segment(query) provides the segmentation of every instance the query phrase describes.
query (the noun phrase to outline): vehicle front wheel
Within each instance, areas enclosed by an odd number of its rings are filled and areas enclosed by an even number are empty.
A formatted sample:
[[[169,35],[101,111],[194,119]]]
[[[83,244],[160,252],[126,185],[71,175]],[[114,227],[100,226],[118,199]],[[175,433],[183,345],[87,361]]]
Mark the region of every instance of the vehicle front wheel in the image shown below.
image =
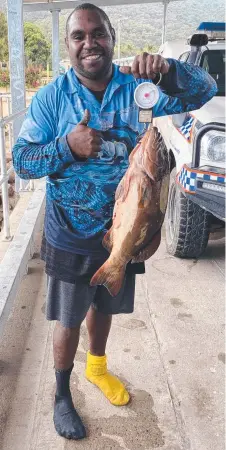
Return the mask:
[[[202,254],[207,247],[210,230],[210,219],[211,215],[183,195],[176,183],[176,169],[172,170],[171,175],[168,204],[165,221],[166,227],[166,244],[168,253],[174,256],[185,258],[196,258]]]

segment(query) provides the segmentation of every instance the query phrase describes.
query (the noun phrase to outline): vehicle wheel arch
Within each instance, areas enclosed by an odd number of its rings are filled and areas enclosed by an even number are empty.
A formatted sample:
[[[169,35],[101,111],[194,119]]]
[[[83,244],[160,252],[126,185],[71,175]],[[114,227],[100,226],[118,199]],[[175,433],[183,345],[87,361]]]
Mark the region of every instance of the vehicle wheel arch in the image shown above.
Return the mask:
[[[204,251],[208,243],[210,228],[210,222],[211,214],[201,208],[196,204],[185,196],[185,195],[180,189],[176,182],[176,165],[171,172],[168,203],[165,220],[166,234],[166,245],[168,253],[179,258],[198,258]]]

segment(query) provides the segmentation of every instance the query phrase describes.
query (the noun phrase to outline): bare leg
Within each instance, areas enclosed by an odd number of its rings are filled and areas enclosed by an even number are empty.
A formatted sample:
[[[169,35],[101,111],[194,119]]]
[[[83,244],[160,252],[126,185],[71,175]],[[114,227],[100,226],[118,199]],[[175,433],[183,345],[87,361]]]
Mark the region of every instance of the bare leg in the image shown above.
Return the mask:
[[[53,339],[53,348],[54,360],[55,368],[61,370],[67,370],[72,366],[77,349],[79,341],[80,330],[80,326],[76,328],[64,328],[59,321],[57,322],[54,330]]]
[[[91,306],[87,314],[86,319],[87,327],[89,335],[90,347],[90,354],[97,356],[105,356],[106,345],[111,326],[112,320],[112,315],[106,315],[97,311]]]

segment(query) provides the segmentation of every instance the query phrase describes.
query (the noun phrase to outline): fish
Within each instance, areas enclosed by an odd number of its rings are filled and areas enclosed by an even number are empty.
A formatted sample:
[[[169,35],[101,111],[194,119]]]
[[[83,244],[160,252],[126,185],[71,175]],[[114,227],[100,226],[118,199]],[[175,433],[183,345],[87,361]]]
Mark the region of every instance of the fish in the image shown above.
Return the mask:
[[[91,279],[90,286],[104,285],[113,297],[117,295],[122,287],[127,265],[129,262],[133,263],[144,262],[154,253],[153,248],[157,242],[157,249],[160,242],[161,230],[167,206],[170,177],[169,155],[163,139],[157,128],[151,125],[131,153],[129,157],[129,165],[116,190],[112,222],[112,226],[105,235],[102,242],[103,246],[107,249],[110,255],[106,261],[96,272]]]

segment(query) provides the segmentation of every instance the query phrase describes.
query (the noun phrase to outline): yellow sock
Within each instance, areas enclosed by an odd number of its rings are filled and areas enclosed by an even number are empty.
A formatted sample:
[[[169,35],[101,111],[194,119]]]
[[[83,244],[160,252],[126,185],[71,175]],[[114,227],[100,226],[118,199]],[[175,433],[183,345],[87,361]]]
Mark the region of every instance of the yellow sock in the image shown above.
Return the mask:
[[[107,372],[107,356],[95,356],[88,352],[87,353],[86,378],[100,389],[106,397],[113,405],[120,406],[126,405],[129,401],[130,397],[124,386],[118,378],[112,375]]]

